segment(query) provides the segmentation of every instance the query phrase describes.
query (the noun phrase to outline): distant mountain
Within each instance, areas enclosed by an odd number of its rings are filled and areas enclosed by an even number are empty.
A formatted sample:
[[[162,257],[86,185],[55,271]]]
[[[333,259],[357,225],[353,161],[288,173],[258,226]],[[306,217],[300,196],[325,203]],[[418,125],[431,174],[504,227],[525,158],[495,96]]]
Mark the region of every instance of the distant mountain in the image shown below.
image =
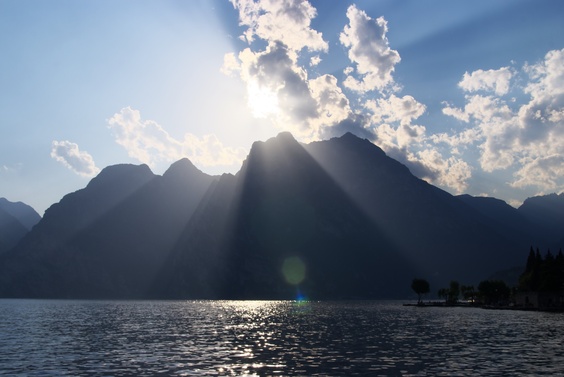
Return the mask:
[[[6,273],[0,274],[0,295],[32,297],[82,297],[87,298],[142,297],[167,254],[168,249],[172,248],[206,190],[214,179],[196,169],[188,160],[184,159],[172,165],[163,176],[155,176],[147,166],[119,165],[106,168],[83,189],[68,195],[47,210],[43,219],[19,244],[4,257]]]
[[[505,237],[517,240],[519,243],[543,249],[551,248],[555,249],[561,247],[564,242],[564,194],[550,194],[548,195],[529,198],[517,209],[498,199],[489,197],[474,197],[467,195],[461,195],[457,197],[487,217],[489,226],[498,229]]]
[[[106,168],[83,189],[68,195],[47,210],[43,219],[14,249],[0,256],[0,297],[136,298],[293,298],[300,294],[316,299],[365,298],[396,298],[409,296],[411,279],[419,276],[430,280],[433,292],[455,278],[465,284],[475,284],[496,271],[524,264],[530,245],[527,238],[516,237],[516,233],[535,226],[530,218],[499,201],[489,201],[468,197],[455,197],[413,176],[405,166],[390,158],[374,144],[350,134],[337,138],[304,145],[299,143],[287,132],[267,141],[254,143],[240,171],[235,175],[210,176],[201,172],[185,159],[173,164],[163,176],[154,175],[147,166],[121,165]]]
[[[3,210],[18,220],[25,228],[29,230],[40,221],[41,217],[32,207],[24,203],[20,202],[11,202],[4,198],[0,198],[0,209]]]
[[[0,254],[14,247],[34,225],[38,223],[41,218],[33,208],[23,203],[19,202],[15,203],[11,202],[4,198],[0,198]]]
[[[561,247],[564,242],[564,192],[558,195],[553,193],[548,195],[529,198],[517,209],[520,213],[532,222],[538,225],[541,229],[541,234],[544,238],[549,240],[551,248]]]
[[[497,230],[507,238],[515,240],[520,244],[525,245],[543,247],[547,247],[547,239],[543,233],[541,224],[508,204],[502,200],[490,197],[473,197],[469,195],[460,195],[458,198],[485,216],[485,221],[487,225]]]

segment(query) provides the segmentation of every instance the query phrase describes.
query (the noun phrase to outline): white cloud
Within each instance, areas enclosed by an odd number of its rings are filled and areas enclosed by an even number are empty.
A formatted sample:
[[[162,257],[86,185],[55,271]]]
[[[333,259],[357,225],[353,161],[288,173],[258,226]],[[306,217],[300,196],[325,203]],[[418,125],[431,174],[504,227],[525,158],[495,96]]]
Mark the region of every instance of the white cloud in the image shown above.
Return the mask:
[[[465,146],[476,143],[481,140],[482,136],[481,129],[477,128],[468,128],[461,132],[450,135],[446,133],[439,133],[431,135],[430,138],[435,144],[445,143],[452,148],[455,149],[461,146]]]
[[[512,118],[512,111],[506,103],[506,102],[493,96],[472,95],[470,96],[466,96],[466,104],[464,109],[453,108],[446,104],[442,111],[446,115],[452,116],[466,123],[470,122],[471,117],[472,119],[482,122],[489,122],[493,120],[498,121],[504,121]]]
[[[78,145],[69,141],[52,141],[51,157],[76,173],[86,177],[92,177],[99,173],[100,169],[97,168],[91,155],[85,151],[80,151]]]
[[[313,67],[318,65],[322,60],[319,55],[315,55],[317,56],[313,56],[310,60],[310,66]]]
[[[419,118],[425,111],[426,107],[414,99],[414,97],[407,95],[400,98],[393,94],[388,98],[382,98],[375,100],[371,100],[367,101],[365,107],[373,112],[372,122],[378,124],[382,122],[399,122],[403,125],[408,125],[415,119]]]
[[[437,143],[437,137],[433,136],[429,137],[425,126],[412,123],[424,114],[426,107],[408,95],[399,98],[393,94],[388,97],[367,101],[364,107],[372,113],[371,128],[375,135],[375,141],[387,154],[405,164],[413,174],[434,184],[449,188],[459,193],[463,192],[468,186],[468,181],[472,174],[472,168],[459,157],[445,157],[433,143]],[[439,141],[451,141],[444,134]]]
[[[392,73],[395,65],[400,62],[400,56],[398,52],[390,48],[386,35],[387,31],[387,22],[382,16],[375,20],[371,18],[363,11],[358,9],[355,5],[351,5],[347,11],[347,15],[349,23],[340,35],[340,41],[344,46],[349,48],[348,56],[351,61],[356,64],[356,71],[360,77],[360,80],[351,75],[348,76],[344,83],[346,87],[359,92],[365,92],[377,89],[381,89],[388,85],[393,83]]]
[[[344,94],[341,89],[337,84],[337,79],[331,75],[324,75],[309,81],[309,85],[312,96],[316,101],[317,105],[317,112],[318,116],[312,120],[312,125],[318,134],[323,127],[331,127],[343,121],[351,116],[351,110],[348,98]]]
[[[220,70],[222,73],[229,76],[235,72],[240,70],[240,65],[238,60],[234,53],[228,53],[224,55],[224,62]]]
[[[489,70],[485,71],[480,69],[471,73],[466,72],[458,85],[464,90],[469,92],[482,91],[494,91],[496,95],[502,96],[508,93],[510,81],[513,75],[509,67],[504,67],[497,70]]]
[[[487,90],[494,91],[497,96],[470,95],[466,97],[466,103],[463,109],[456,108],[445,105],[442,112],[469,124],[470,128],[460,133],[448,136],[444,134],[436,136],[435,141],[448,143],[452,145],[459,143],[474,143],[480,148],[481,154],[479,161],[482,169],[487,172],[503,169],[512,169],[515,180],[508,183],[513,187],[535,186],[543,190],[564,189],[564,109],[564,50],[549,51],[541,62],[531,65],[526,65],[520,73],[524,76],[525,83],[523,93],[530,95],[529,101],[520,105],[511,100],[511,104],[500,97],[507,93],[509,81],[514,74],[508,68],[486,71],[477,71],[470,74],[466,73],[460,85],[465,91]],[[470,140],[473,135],[475,140]]]
[[[191,134],[186,134],[183,140],[178,140],[169,135],[167,131],[157,123],[151,120],[143,120],[138,110],[126,107],[109,119],[108,123],[116,142],[127,150],[129,156],[152,167],[159,162],[173,162],[185,157],[189,158],[194,164],[202,166],[229,166],[241,163],[245,155],[245,151],[241,148],[226,147],[215,135],[205,135],[201,138]]]
[[[536,186],[546,190],[562,189],[564,182],[564,155],[553,155],[533,159],[527,158],[523,161],[522,168],[517,171],[514,175],[516,180],[511,183],[511,186],[520,188],[528,186]]]
[[[311,21],[316,15],[316,10],[309,2],[301,0],[231,0],[234,7],[239,10],[240,24],[248,27],[244,34],[244,39],[250,43],[254,40],[255,36],[269,42],[276,41],[282,42],[291,49],[297,51],[306,48],[311,51],[328,51],[328,44],[323,40],[322,34],[310,28]]]
[[[468,187],[468,180],[471,176],[472,172],[472,168],[462,159],[452,156],[448,158],[444,158],[436,149],[426,149],[417,154],[420,162],[435,172],[436,177],[433,181],[433,183],[452,188],[459,194],[464,192]]]
[[[403,124],[396,128],[391,126],[390,124],[385,123],[373,128],[378,145],[385,150],[394,148],[398,148],[401,150],[407,151],[407,147],[414,143],[422,143],[425,137],[426,128],[424,126]]]
[[[331,127],[351,116],[351,109],[347,98],[338,85],[336,77],[329,75],[323,75],[309,80],[306,69],[298,65],[298,54],[280,42],[271,42],[264,51],[254,52],[249,47],[239,53],[237,63],[239,75],[242,80],[247,86],[248,103],[251,111],[255,117],[267,118],[271,120],[278,129],[291,131],[295,136],[304,141],[317,140],[325,132],[324,128]]]
[[[399,53],[391,48],[387,38],[388,26],[384,17],[372,18],[352,4],[347,10],[348,22],[339,36],[340,42],[346,49],[351,64],[343,70],[345,78],[341,83],[331,74],[316,73],[322,54],[329,50],[321,34],[311,28],[311,21],[317,13],[308,1],[231,0],[239,13],[241,24],[246,27],[244,38],[250,46],[239,53],[226,55],[222,71],[227,74],[237,74],[247,86],[249,104],[255,116],[266,118],[279,129],[291,131],[299,140],[308,141],[330,136],[339,136],[342,131],[351,131],[368,138],[383,148],[388,154],[404,163],[417,175],[433,183],[461,192],[467,188],[474,169],[462,158],[479,152],[478,165],[484,172],[506,169],[513,174],[513,181],[507,183],[514,187],[534,186],[544,189],[564,189],[563,167],[564,145],[564,50],[549,52],[541,62],[517,69],[512,66],[463,73],[458,86],[465,94],[465,102],[462,108],[444,103],[442,113],[460,121],[459,129],[434,134],[417,120],[426,112],[426,106],[409,95],[397,95],[401,87],[393,78],[395,66],[401,61]],[[256,51],[255,39],[266,41],[262,51]],[[368,92],[376,97],[367,101],[357,97]],[[350,89],[353,97],[347,98],[342,88]],[[514,98],[506,98],[510,92],[515,93]]]
[[[399,89],[392,77],[395,65],[400,61],[399,53],[391,49],[386,36],[388,24],[384,18],[373,19],[353,5],[346,10],[349,21],[340,35],[340,41],[347,49],[352,65],[344,70],[346,80],[340,84],[335,76],[328,74],[310,77],[309,68],[317,66],[322,59],[317,55],[304,55],[303,49],[326,52],[327,48],[319,33],[311,30],[310,23],[316,12],[307,2],[283,1],[232,1],[240,14],[241,24],[248,26],[244,39],[250,42],[257,38],[267,41],[267,46],[258,52],[253,44],[236,54],[226,54],[222,71],[226,74],[238,74],[247,87],[248,104],[254,116],[270,120],[278,129],[290,131],[300,140],[306,142],[332,136],[340,136],[347,131],[352,131],[374,141],[390,155],[405,163],[414,173],[431,181],[458,191],[465,187],[471,172],[470,167],[459,158],[445,157],[430,143],[425,126],[413,123],[426,112],[426,106],[409,95],[400,96],[386,94]],[[340,86],[348,87],[360,94],[379,89],[382,98],[366,101],[355,109]]]

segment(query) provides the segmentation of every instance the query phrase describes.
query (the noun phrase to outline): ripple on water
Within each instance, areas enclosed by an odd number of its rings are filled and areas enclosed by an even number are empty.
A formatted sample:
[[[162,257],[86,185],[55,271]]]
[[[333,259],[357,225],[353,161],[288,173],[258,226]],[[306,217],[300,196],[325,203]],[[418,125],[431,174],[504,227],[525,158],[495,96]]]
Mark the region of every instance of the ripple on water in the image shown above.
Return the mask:
[[[62,375],[138,375],[142,376],[165,375],[376,375],[432,376],[503,375],[560,375],[564,373],[564,316],[560,314],[484,310],[467,308],[423,308],[404,307],[394,302],[318,302],[302,303],[282,301],[73,301],[0,300],[0,374],[41,376]]]

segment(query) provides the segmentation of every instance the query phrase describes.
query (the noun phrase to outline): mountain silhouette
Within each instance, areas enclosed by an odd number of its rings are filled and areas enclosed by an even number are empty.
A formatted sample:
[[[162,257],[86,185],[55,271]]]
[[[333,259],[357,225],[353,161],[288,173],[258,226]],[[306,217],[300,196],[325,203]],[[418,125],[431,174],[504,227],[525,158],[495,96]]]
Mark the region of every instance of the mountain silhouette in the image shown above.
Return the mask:
[[[11,296],[77,298],[135,298],[142,297],[164,259],[168,248],[172,247],[206,189],[214,178],[199,171],[187,160],[181,160],[171,166],[162,177],[154,175],[146,165],[117,165],[106,168],[83,189],[68,195],[47,210],[43,219],[18,245],[4,256],[4,272],[0,277],[0,294]]]
[[[4,198],[0,198],[0,254],[10,249],[16,245],[34,225],[38,223],[41,218],[37,212],[32,207],[20,202],[11,202]]]
[[[548,246],[554,249],[561,246],[564,242],[564,193],[558,194],[552,194],[533,197],[527,199],[517,210],[540,228],[541,236],[550,242]]]
[[[467,284],[475,284],[496,271],[523,264],[532,242],[542,236],[515,236],[518,232],[536,228],[534,216],[511,207],[501,201],[452,195],[413,176],[405,166],[389,157],[378,147],[349,133],[339,138],[307,144],[300,144],[287,132],[264,142],[255,142],[238,173],[210,176],[199,171],[187,158],[176,162],[162,176],[154,175],[146,165],[118,165],[106,168],[83,189],[68,195],[47,210],[43,219],[13,248],[0,256],[0,297],[247,299],[287,299],[305,295],[313,299],[397,298],[410,295],[409,283],[415,277],[424,277],[437,289],[456,279]]]
[[[4,198],[0,198],[0,209],[4,211],[9,214],[15,218],[28,230],[29,230],[40,221],[41,217],[32,207],[24,203],[20,202],[11,202]]]

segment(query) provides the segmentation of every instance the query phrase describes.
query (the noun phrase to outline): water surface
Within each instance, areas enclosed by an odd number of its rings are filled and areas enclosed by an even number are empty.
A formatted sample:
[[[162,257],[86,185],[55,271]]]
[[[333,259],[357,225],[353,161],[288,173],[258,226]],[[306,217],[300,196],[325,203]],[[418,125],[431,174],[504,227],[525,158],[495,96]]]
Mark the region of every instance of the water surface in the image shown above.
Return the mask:
[[[519,376],[564,375],[564,314],[486,310],[474,308],[428,308],[404,307],[398,302],[365,301],[361,302],[225,301],[88,301],[0,300],[0,374],[37,376],[82,375],[92,376],[219,375],[295,376],[300,375],[439,376]]]

